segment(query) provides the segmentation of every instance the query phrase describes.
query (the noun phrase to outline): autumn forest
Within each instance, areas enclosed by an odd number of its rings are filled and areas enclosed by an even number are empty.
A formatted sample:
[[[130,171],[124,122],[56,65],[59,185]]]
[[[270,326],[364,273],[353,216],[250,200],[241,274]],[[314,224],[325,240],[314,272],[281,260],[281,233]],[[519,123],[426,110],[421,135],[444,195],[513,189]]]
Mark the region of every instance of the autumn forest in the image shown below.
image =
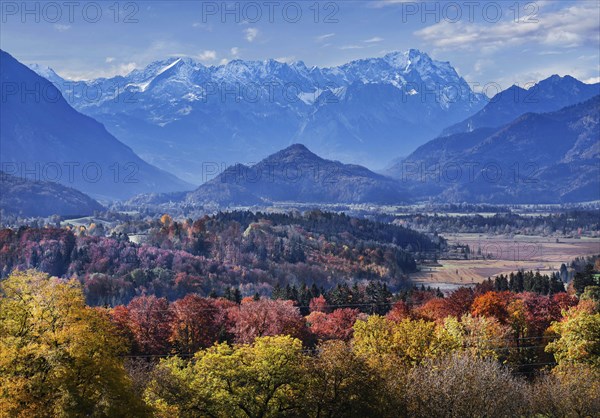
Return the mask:
[[[411,284],[410,275],[423,263],[434,262],[449,246],[441,236],[417,232],[402,226],[316,210],[303,213],[224,212],[196,219],[173,220],[169,215],[143,220],[124,220],[110,230],[102,223],[80,226],[27,226],[0,231],[1,294],[0,299],[0,412],[1,416],[246,417],[481,417],[533,417],[596,416],[600,410],[600,294],[597,284],[598,258],[580,258],[570,263],[574,278],[566,287],[560,276],[521,270],[450,291]]]

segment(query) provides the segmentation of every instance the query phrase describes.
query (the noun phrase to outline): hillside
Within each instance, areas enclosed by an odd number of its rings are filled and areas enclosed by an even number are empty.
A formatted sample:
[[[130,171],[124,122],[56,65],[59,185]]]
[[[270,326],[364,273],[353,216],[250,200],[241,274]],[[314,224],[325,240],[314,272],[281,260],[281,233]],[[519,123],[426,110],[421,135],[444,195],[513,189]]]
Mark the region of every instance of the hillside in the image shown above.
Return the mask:
[[[79,216],[89,215],[104,209],[99,203],[88,196],[72,188],[66,187],[56,183],[41,181],[33,181],[15,177],[0,171],[0,208],[4,213],[26,217],[46,217],[51,215],[72,216]]]
[[[394,176],[406,180],[409,190],[420,198],[454,202],[523,203],[553,203],[600,200],[600,180],[597,175],[600,158],[600,125],[600,95],[585,102],[548,113],[528,113],[497,129],[484,128],[437,138],[422,146],[390,171]]]
[[[128,147],[115,138],[97,121],[74,110],[52,84],[16,60],[6,52],[0,51],[0,80],[6,88],[0,113],[0,160],[4,165],[7,172],[20,176],[26,172],[34,171],[38,179],[56,181],[66,186],[75,188],[95,197],[122,199],[141,193],[178,191],[192,189],[191,185],[143,161]]]
[[[88,302],[94,305],[127,303],[134,296],[144,293],[174,299],[192,293],[208,295],[213,291],[220,293],[233,286],[251,295],[258,291],[268,295],[275,286],[296,283],[328,288],[363,280],[380,280],[395,288],[401,286],[409,273],[416,271],[415,257],[426,256],[445,246],[445,239],[438,237],[434,238],[400,226],[352,218],[341,214],[313,211],[295,215],[240,212],[225,212],[192,221],[174,221],[170,218],[118,225],[112,237],[75,235],[71,230],[54,228],[9,230],[0,230],[0,278],[14,269],[35,268],[56,276],[79,277],[86,283]],[[119,237],[130,230],[148,237],[142,246]]]

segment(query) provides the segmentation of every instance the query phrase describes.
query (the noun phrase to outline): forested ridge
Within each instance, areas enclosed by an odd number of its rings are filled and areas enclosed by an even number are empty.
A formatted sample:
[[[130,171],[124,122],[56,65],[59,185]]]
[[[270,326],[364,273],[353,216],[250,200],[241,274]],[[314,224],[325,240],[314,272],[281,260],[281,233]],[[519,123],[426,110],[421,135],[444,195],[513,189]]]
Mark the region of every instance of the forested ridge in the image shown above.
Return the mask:
[[[76,228],[27,228],[0,230],[0,253],[1,273],[4,278],[14,269],[36,269],[58,277],[77,278],[83,285],[88,303],[94,305],[114,305],[126,303],[136,295],[148,294],[175,299],[194,292],[204,296],[214,293],[221,295],[228,288],[235,287],[245,295],[269,295],[275,286],[302,284],[328,289],[342,283],[350,284],[370,280],[381,281],[394,290],[405,284],[407,273],[416,271],[416,257],[433,253],[446,244],[441,237],[432,238],[404,227],[357,219],[330,213],[314,211],[301,215],[268,214],[245,212],[220,213],[214,216],[193,220],[176,221],[166,215],[158,219],[121,224],[110,236],[106,236],[102,224]],[[143,244],[133,243],[128,237],[133,234],[143,237]]]

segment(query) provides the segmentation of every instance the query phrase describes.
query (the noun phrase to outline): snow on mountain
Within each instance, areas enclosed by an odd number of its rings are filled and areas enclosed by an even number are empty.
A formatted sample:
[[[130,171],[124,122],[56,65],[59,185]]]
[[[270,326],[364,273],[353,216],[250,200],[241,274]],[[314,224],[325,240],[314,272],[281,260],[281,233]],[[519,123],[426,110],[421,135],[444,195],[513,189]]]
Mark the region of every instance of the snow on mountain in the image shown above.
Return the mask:
[[[124,199],[140,193],[155,192],[168,192],[190,189],[192,185],[142,160],[131,149],[109,133],[100,122],[73,109],[51,82],[39,75],[4,51],[0,49],[0,82],[19,86],[25,92],[39,91],[39,95],[26,97],[19,94],[9,94],[3,98],[0,115],[0,164],[6,174],[35,180],[52,181],[77,190],[99,199]],[[29,184],[26,188],[28,202],[43,201],[33,196],[51,190],[66,196],[64,189],[37,184]],[[12,202],[26,201],[20,191]],[[67,201],[78,200],[77,196],[72,195]],[[10,187],[14,192],[22,189]]]
[[[481,109],[486,103],[481,95],[475,94],[449,63],[434,60],[417,49],[403,52],[393,52],[382,57],[356,60],[337,67],[309,68],[302,62],[284,63],[275,60],[255,61],[233,60],[226,64],[208,67],[189,58],[172,58],[156,62],[123,76],[72,83],[59,78],[50,78],[75,108],[103,122],[111,133],[120,138],[145,159],[190,181],[200,182],[205,162],[250,162],[295,142],[305,143],[321,155],[376,167],[382,167],[391,155],[405,154],[436,135],[446,126],[461,121]]]

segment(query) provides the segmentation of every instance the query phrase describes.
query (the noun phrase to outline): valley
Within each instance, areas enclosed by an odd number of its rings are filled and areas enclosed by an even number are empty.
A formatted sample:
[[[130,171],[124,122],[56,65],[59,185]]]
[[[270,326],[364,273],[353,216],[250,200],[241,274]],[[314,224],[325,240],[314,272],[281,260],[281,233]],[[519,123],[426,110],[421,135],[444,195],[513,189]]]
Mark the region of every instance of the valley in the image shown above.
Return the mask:
[[[372,0],[364,1],[260,2],[138,0],[134,2],[0,2],[0,418],[109,417],[156,418],[521,418],[600,417],[600,37],[600,1],[504,2]]]
[[[538,271],[543,274],[551,274],[560,270],[561,264],[569,264],[575,257],[586,257],[600,254],[600,237],[585,237],[577,238],[565,237],[559,238],[552,236],[522,236],[488,235],[467,233],[463,234],[446,234],[442,231],[440,235],[447,239],[450,246],[456,245],[461,246],[467,245],[474,251],[475,255],[463,260],[457,258],[445,259],[443,255],[434,263],[422,265],[419,272],[410,275],[413,284],[444,288],[444,290],[479,283],[488,278],[502,274],[506,275],[519,270]]]

